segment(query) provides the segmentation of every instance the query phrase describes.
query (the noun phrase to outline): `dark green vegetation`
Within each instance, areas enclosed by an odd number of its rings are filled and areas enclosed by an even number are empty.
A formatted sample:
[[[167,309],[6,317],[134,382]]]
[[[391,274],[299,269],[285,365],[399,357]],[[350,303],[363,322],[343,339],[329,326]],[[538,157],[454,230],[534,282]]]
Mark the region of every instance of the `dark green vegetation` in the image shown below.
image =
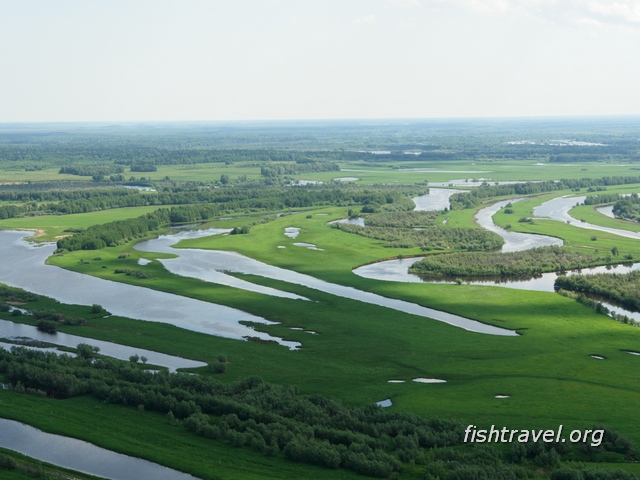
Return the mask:
[[[497,252],[468,253],[464,252],[442,255],[428,256],[412,265],[410,271],[414,273],[429,275],[462,276],[531,276],[546,272],[568,270],[587,267],[607,261],[607,259],[570,251],[558,246],[549,246],[518,252],[501,253]],[[608,258],[609,263],[612,258]]]
[[[355,234],[365,237],[383,241],[386,248],[408,248],[419,247],[422,251],[441,250],[487,250],[499,248],[503,242],[501,237],[495,233],[480,229],[454,228],[444,228],[432,225],[427,228],[401,228],[394,226],[385,227],[367,226],[363,227],[358,225],[339,223],[333,223],[332,227],[348,233]]]
[[[243,212],[247,210],[267,212],[287,208],[306,208],[322,205],[369,205],[384,206],[406,198],[407,194],[415,192],[415,187],[402,188],[386,186],[365,187],[346,184],[335,184],[326,186],[311,186],[307,188],[262,188],[252,187],[232,189],[215,190],[208,195],[195,188],[179,197],[183,200],[175,203],[188,203],[187,199],[191,196],[191,204],[161,209],[137,218],[93,226],[83,231],[57,241],[58,249],[70,251],[79,250],[95,250],[109,246],[119,245],[148,234],[172,223],[183,223],[204,221],[228,214]]]
[[[359,278],[350,271],[359,265],[394,256],[446,252],[447,242],[402,244],[415,227],[459,236],[454,249],[486,248],[491,241],[474,243],[483,230],[473,229],[474,210],[500,197],[545,194],[516,203],[496,215],[496,223],[511,223],[513,230],[562,236],[567,246],[561,253],[579,263],[606,262],[615,245],[619,255],[640,255],[638,241],[590,231],[555,222],[516,222],[530,216],[535,203],[579,189],[591,193],[626,193],[637,172],[638,126],[628,120],[543,122],[463,121],[370,125],[344,122],[239,126],[197,125],[72,130],[72,125],[53,132],[14,128],[0,131],[0,180],[17,184],[0,186],[0,206],[10,213],[0,226],[44,229],[47,236],[68,235],[59,245],[64,253],[48,262],[87,274],[232,306],[280,323],[253,327],[302,344],[301,351],[289,351],[274,344],[238,341],[204,335],[165,325],[91,313],[91,307],[60,305],[43,298],[9,300],[31,311],[60,312],[67,319],[84,319],[84,326],[54,320],[57,330],[203,360],[211,365],[187,380],[230,395],[242,411],[210,412],[193,400],[204,392],[191,384],[170,395],[196,412],[156,411],[146,401],[122,395],[141,393],[169,375],[150,376],[131,363],[98,372],[113,382],[105,402],[88,394],[61,399],[40,397],[34,385],[36,396],[0,390],[2,415],[193,473],[202,478],[363,478],[349,469],[406,478],[626,478],[614,468],[638,473],[626,436],[639,443],[637,359],[624,350],[640,350],[638,332],[556,294],[463,285],[407,285]],[[184,247],[234,250],[266,262],[326,280],[518,330],[520,337],[497,337],[475,334],[427,319],[315,291],[300,285],[249,275],[241,279],[303,295],[313,303],[270,297],[167,273],[158,260],[142,267],[136,260],[167,257],[133,250],[134,241],[168,231],[168,224],[196,221],[242,234],[186,241]],[[370,413],[376,418],[412,418],[412,428],[439,422],[456,430],[456,425],[506,426],[512,428],[591,428],[598,424],[622,432],[610,434],[607,446],[596,452],[575,445],[569,453],[559,445],[454,445],[432,449],[410,430],[369,436],[372,417],[355,426],[346,420]],[[444,214],[410,212],[409,197],[425,192],[429,182],[445,182],[471,175],[492,179],[469,198],[473,201]],[[296,433],[289,443],[272,442],[263,420],[265,393],[295,402],[286,415],[275,407],[267,412]],[[326,222],[367,211],[367,227],[388,231],[392,242],[350,234]],[[557,180],[569,180],[516,187],[491,185],[492,180]],[[69,385],[86,385],[94,378],[88,363],[83,374],[70,374]],[[551,145],[557,137],[606,145]],[[409,381],[417,377],[445,378],[447,384],[427,385]],[[37,318],[5,312],[2,317],[36,325]],[[282,234],[287,226],[301,228],[299,238],[291,241]],[[154,191],[137,192],[120,188],[127,183],[153,187]],[[295,241],[316,243],[322,252],[293,247]],[[387,397],[394,402],[389,412],[371,405]],[[604,179],[614,161],[620,179]],[[335,183],[338,176],[358,177],[357,183]],[[318,185],[288,186],[298,180],[323,181]],[[92,176],[59,173],[64,166]],[[329,417],[319,404],[344,414]],[[388,384],[389,379],[407,380],[401,384]],[[336,172],[335,165],[356,172]],[[291,327],[319,332],[315,336]],[[590,163],[562,165],[569,160]]]
[[[627,274],[596,274],[585,276],[561,276],[556,279],[555,284],[555,288],[568,290],[576,292],[594,294],[613,301],[632,311],[640,311],[640,271],[634,271]]]
[[[623,219],[630,220],[638,222],[640,221],[640,198],[637,194],[633,194],[629,196],[621,199],[616,202],[613,208],[613,212],[615,216]]]
[[[518,196],[538,194],[549,192],[565,190],[579,191],[585,187],[588,191],[597,191],[604,190],[608,186],[636,184],[640,183],[640,176],[635,175],[633,176],[625,176],[605,177],[597,179],[590,178],[572,179],[563,179],[550,181],[530,183],[525,183],[509,185],[490,185],[486,183],[468,193],[462,194],[463,193],[456,194],[451,197],[451,208],[454,210],[461,209],[474,208],[480,206],[485,199],[494,197],[505,196]]]

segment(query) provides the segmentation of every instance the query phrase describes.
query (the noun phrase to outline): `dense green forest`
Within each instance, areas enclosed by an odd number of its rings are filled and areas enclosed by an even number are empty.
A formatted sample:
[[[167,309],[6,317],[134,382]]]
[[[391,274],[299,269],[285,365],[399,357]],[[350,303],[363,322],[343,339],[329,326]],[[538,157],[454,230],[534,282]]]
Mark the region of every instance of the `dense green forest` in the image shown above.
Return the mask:
[[[628,220],[632,220],[638,222],[640,221],[640,198],[636,193],[621,199],[616,202],[613,208],[613,212],[616,217],[621,218]]]
[[[577,292],[594,294],[613,301],[632,311],[640,311],[640,271],[632,271],[627,274],[605,273],[585,275],[559,276],[555,282],[555,288]]]

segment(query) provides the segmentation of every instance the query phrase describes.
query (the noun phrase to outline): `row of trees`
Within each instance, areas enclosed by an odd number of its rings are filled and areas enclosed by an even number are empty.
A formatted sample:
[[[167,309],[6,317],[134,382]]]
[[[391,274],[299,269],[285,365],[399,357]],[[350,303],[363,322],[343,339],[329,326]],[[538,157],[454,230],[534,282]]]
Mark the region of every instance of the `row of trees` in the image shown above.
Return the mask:
[[[403,228],[362,226],[342,223],[335,223],[330,226],[346,232],[380,240],[385,242],[384,246],[390,248],[407,248],[420,247],[423,251],[442,250],[485,250],[499,248],[504,242],[499,235],[483,229],[447,228],[433,226],[418,230],[411,228]]]
[[[267,165],[261,167],[261,175],[269,178],[273,178],[285,175],[293,175],[302,173],[315,172],[340,171],[338,164],[332,162],[312,161],[314,162],[292,163],[270,163]]]
[[[422,462],[427,448],[462,444],[463,427],[460,423],[436,419],[428,420],[406,413],[392,413],[374,405],[362,408],[349,407],[324,396],[299,394],[296,388],[270,384],[254,377],[223,383],[209,376],[146,372],[133,363],[107,359],[91,359],[95,351],[85,348],[78,357],[28,350],[23,347],[12,347],[11,352],[0,351],[0,370],[16,390],[60,398],[89,395],[110,403],[135,406],[141,409],[165,412],[172,421],[183,420],[186,428],[200,435],[214,439],[223,439],[239,447],[254,448],[270,455],[282,454],[291,460],[321,465],[330,468],[344,467],[364,474],[385,478],[401,468],[403,461]]]
[[[558,246],[547,246],[525,251],[504,253],[498,252],[465,252],[428,256],[412,265],[408,271],[417,274],[443,276],[529,276],[538,275],[545,272],[559,271],[582,268],[603,262],[607,259],[570,251]]]
[[[568,189],[573,190],[578,190],[582,188],[603,187],[617,185],[635,184],[640,182],[640,176],[613,176],[609,177],[576,179],[562,179],[554,181],[531,182],[503,185],[491,185],[487,184],[474,189],[467,193],[460,193],[450,196],[451,210],[457,210],[471,208],[475,208],[481,205],[483,199],[500,196],[515,195],[527,195]]]

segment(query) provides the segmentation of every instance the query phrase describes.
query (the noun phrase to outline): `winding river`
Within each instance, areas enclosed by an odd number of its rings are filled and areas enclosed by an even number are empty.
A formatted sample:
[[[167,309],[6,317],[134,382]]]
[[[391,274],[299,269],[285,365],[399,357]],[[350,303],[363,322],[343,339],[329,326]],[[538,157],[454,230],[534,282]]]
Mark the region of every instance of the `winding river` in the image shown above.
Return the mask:
[[[492,216],[509,203],[514,203],[523,199],[513,199],[495,203],[480,210],[475,217],[479,225],[500,235],[506,241],[501,250],[507,252],[520,251],[547,245],[563,245],[559,238],[506,231],[494,224]],[[356,268],[353,272],[362,277],[380,280],[400,282],[456,284],[456,279],[437,280],[432,277],[425,277],[408,272],[409,267],[422,258],[415,257],[384,261]],[[582,203],[585,197],[558,197],[542,204],[533,211],[538,216],[543,216],[562,221],[570,220],[572,225],[604,231],[632,238],[640,238],[635,233],[623,230],[608,228],[577,221],[567,213],[578,203]],[[559,274],[551,271],[535,277],[524,279],[496,278],[481,278],[465,279],[464,284],[498,286],[524,290],[554,292],[554,283]],[[566,272],[567,275],[605,273],[626,273],[640,269],[640,263],[587,268]],[[640,314],[599,299],[611,312],[627,316],[640,322]]]
[[[235,252],[194,249],[175,249],[170,246],[183,239],[200,237],[221,233],[221,230],[212,229],[196,231],[185,231],[172,235],[165,235],[153,240],[142,242],[136,245],[136,249],[146,252],[156,252],[178,254],[178,258],[158,260],[171,272],[180,275],[186,275],[212,282],[211,272],[222,272],[226,271],[244,274],[251,274],[297,284],[345,298],[352,299],[444,322],[473,332],[507,336],[517,336],[516,332],[485,324],[455,315],[425,307],[409,302],[385,297],[351,287],[325,282],[314,277],[277,267],[258,261]]]
[[[544,203],[539,206],[534,208],[533,212],[536,217],[541,217],[568,223],[576,227],[605,232],[628,238],[636,239],[640,239],[640,232],[635,232],[627,230],[618,229],[591,224],[577,220],[569,214],[570,209],[578,204],[582,204],[587,196],[580,196],[578,197],[557,197]]]
[[[141,287],[114,282],[70,271],[54,266],[46,265],[45,260],[55,251],[55,245],[47,244],[36,246],[24,241],[31,233],[20,231],[0,231],[0,282],[52,298],[64,303],[86,305],[99,304],[115,315],[141,320],[158,322],[170,324],[193,331],[237,339],[242,339],[248,336],[275,341],[291,349],[297,348],[301,345],[297,342],[286,341],[255,330],[239,322],[245,321],[267,324],[275,323],[262,318],[233,308]]]

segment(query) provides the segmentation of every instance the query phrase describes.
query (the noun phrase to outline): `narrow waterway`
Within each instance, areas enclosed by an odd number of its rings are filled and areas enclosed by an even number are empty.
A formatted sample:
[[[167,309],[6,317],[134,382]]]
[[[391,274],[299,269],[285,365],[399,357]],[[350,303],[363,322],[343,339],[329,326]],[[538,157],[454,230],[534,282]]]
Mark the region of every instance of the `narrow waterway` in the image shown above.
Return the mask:
[[[196,477],[141,459],[125,455],[101,448],[87,442],[68,437],[47,433],[28,425],[16,421],[0,418],[0,447],[10,449],[41,461],[80,472],[109,479],[120,480],[139,480],[143,479],[164,480],[194,480]]]
[[[365,278],[389,281],[402,282],[444,284],[455,284],[459,282],[456,278],[449,278],[437,279],[433,277],[423,276],[408,272],[409,267],[422,258],[414,257],[384,261],[359,267],[353,270],[354,273]],[[498,202],[482,209],[476,214],[476,219],[479,225],[502,236],[505,241],[502,251],[521,251],[547,245],[562,245],[562,241],[558,238],[507,231],[495,225],[492,218],[494,214],[510,202],[514,203],[520,199]],[[555,280],[560,274],[556,272],[549,272],[534,277],[524,278],[500,277],[476,277],[464,278],[463,283],[473,285],[498,286],[523,290],[553,292]],[[640,269],[640,263],[609,266],[603,266],[565,272],[566,275],[585,275],[599,273],[627,273],[634,270]],[[555,202],[542,211],[554,215],[562,215],[575,205],[575,197],[572,202]],[[640,322],[640,313],[630,311],[605,301],[598,300],[614,313],[627,316]]]
[[[640,232],[636,232],[596,225],[581,221],[576,219],[569,214],[569,211],[575,206],[583,203],[587,196],[580,196],[578,197],[557,197],[542,204],[533,209],[534,216],[541,217],[568,223],[574,226],[581,228],[605,232],[628,238],[636,239],[640,239]]]
[[[178,254],[177,258],[159,260],[170,272],[183,275],[187,272],[191,276],[208,281],[209,275],[205,272],[217,271],[256,275],[301,285],[338,296],[356,300],[436,320],[474,332],[496,335],[517,336],[516,332],[485,324],[469,319],[404,301],[385,297],[351,287],[334,284],[320,280],[314,277],[277,267],[258,261],[235,252],[193,249],[177,249],[170,247],[182,239],[206,236],[222,232],[212,229],[211,230],[185,231],[175,235],[164,236],[137,244],[136,249],[146,252],[156,252]],[[200,278],[200,272],[206,273]],[[323,255],[322,251],[317,254]]]
[[[147,357],[147,364],[164,367],[173,372],[180,368],[196,368],[206,366],[206,363],[139,348],[98,340],[60,332],[51,334],[39,331],[36,327],[0,319],[0,346],[9,349],[14,345],[10,343],[4,343],[2,339],[22,339],[26,338],[71,348],[76,348],[78,344],[85,343],[99,348],[99,354],[122,360],[126,360],[135,355]],[[48,348],[44,350],[62,353],[57,350]]]

